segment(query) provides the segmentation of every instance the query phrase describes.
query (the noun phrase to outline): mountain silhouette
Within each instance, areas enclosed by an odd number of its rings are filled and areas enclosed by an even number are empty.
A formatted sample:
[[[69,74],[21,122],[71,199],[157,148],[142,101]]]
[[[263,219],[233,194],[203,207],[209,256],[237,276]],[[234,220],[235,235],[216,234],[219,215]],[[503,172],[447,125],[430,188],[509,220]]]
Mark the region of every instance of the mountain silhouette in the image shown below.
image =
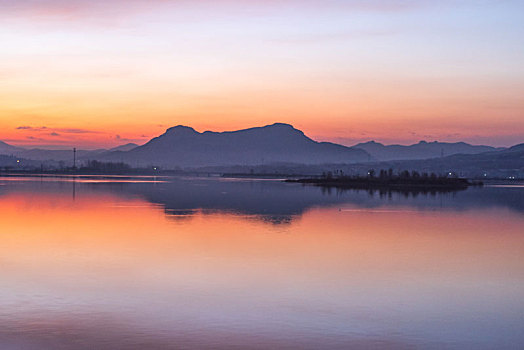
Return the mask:
[[[185,168],[213,172],[265,173],[270,172],[310,174],[318,174],[335,169],[342,170],[347,173],[366,173],[370,168],[403,170],[408,169],[426,172],[454,172],[466,176],[490,176],[495,177],[524,176],[524,143],[508,148],[496,148],[488,146],[476,146],[461,142],[454,143],[422,141],[411,146],[393,145],[386,146],[380,143],[372,141],[349,147],[331,143],[314,141],[289,124],[276,123],[271,125],[227,132],[198,132],[190,127],[180,125],[167,129],[165,133],[140,146],[130,143],[110,149],[80,150],[76,152],[77,166],[82,166],[89,160],[96,160],[106,162],[124,162],[133,167],[159,166],[165,169]],[[49,167],[54,168],[73,165],[73,153],[72,148],[64,150],[29,149],[13,146],[0,141],[0,166]]]
[[[62,161],[66,162],[68,166],[72,165],[73,155],[73,146],[70,149],[54,150],[35,148],[26,148],[13,146],[1,141],[0,142],[0,155],[6,155],[19,157],[27,160],[40,161]],[[106,150],[108,149],[84,150],[78,149],[76,153],[77,160],[95,159],[114,151],[127,151],[139,146],[133,143],[129,143]]]
[[[104,157],[107,160],[126,162],[134,166],[160,166],[168,168],[178,167],[189,168],[208,166],[239,165],[250,165],[284,163],[317,164],[332,163],[355,163],[369,160],[369,156],[365,151],[327,142],[317,142],[305,136],[303,132],[288,124],[276,123],[275,124],[235,131],[221,132],[206,131],[201,133],[190,127],[180,125],[170,128],[163,134],[138,147],[126,152],[114,152]]]
[[[374,141],[370,141],[365,143],[359,143],[353,147],[367,151],[374,159],[381,161],[396,160],[403,160],[426,159],[452,155],[457,154],[477,154],[497,150],[496,148],[488,146],[481,146],[471,145],[464,142],[451,143],[434,141],[434,142],[419,141],[419,143],[407,146],[401,145],[385,145]]]
[[[524,178],[524,144],[520,144],[506,149],[499,149],[492,151],[475,154],[456,154],[448,156],[430,159],[382,161],[374,164],[370,163],[363,165],[363,169],[368,168],[386,169],[391,168],[398,170],[409,169],[424,172],[433,172],[438,173],[447,172],[451,172],[460,176],[481,178],[485,177],[508,178]]]
[[[512,146],[506,150],[509,152],[523,152],[524,150],[524,143],[523,143]]]
[[[129,151],[139,146],[138,144],[132,143],[129,143],[122,145],[109,149],[108,151],[112,152],[115,151]]]
[[[0,141],[0,154],[6,155],[10,155],[15,154],[20,151],[25,150],[22,148],[10,145],[2,141]]]

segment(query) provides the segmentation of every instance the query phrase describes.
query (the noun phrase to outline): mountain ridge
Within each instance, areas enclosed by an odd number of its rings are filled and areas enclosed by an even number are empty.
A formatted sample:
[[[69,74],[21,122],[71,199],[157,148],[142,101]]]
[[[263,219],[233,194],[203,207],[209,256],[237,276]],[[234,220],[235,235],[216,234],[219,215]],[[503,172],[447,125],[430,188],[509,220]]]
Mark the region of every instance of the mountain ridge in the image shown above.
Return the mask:
[[[289,124],[281,123],[276,123],[268,125],[239,130],[219,132],[211,131],[198,132],[191,127],[179,125],[167,129],[165,133],[154,138],[145,144],[127,152],[122,152],[106,157],[107,160],[114,160],[129,161],[133,164],[159,165],[165,167],[196,167],[214,165],[251,165],[286,162],[291,163],[297,163],[318,164],[328,162],[345,162],[350,163],[369,160],[367,152],[332,143],[315,141],[308,137],[301,131]]]
[[[502,149],[490,146],[478,145],[473,145],[463,142],[443,142],[435,141],[429,142],[422,140],[417,143],[410,145],[400,145],[396,144],[390,145],[385,145],[379,142],[371,141],[354,145],[353,147],[362,149],[369,153],[373,158],[380,161],[401,160],[410,160],[435,158],[457,154],[476,154]]]
[[[515,145],[507,149],[481,145],[473,145],[463,142],[420,141],[411,145],[387,145],[374,141],[365,142],[349,147],[334,143],[316,141],[306,136],[304,132],[286,123],[275,123],[267,125],[251,127],[246,129],[219,132],[208,130],[200,132],[189,126],[177,125],[166,129],[164,133],[139,146],[133,143],[124,144],[110,149],[86,150],[77,150],[77,166],[88,160],[96,160],[110,162],[124,162],[133,167],[159,166],[167,169],[216,167],[225,166],[253,166],[277,164],[299,164],[306,165],[372,163],[394,161],[411,161],[433,159],[445,159],[454,163],[452,159],[446,159],[454,155],[463,155],[463,160],[484,158],[470,157],[473,155],[501,151],[506,150],[514,154],[524,148],[524,144]],[[0,140],[0,154],[18,157],[38,162],[44,165],[61,162],[67,166],[72,166],[72,150],[48,150],[35,148],[29,149],[10,145]]]

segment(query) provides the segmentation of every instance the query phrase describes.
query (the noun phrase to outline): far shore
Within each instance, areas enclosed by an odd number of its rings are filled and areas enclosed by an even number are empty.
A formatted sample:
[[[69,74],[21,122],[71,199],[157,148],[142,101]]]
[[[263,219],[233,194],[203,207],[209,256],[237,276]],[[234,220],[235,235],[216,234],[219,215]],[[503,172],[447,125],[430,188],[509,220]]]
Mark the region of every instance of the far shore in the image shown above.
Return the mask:
[[[434,174],[429,175],[425,174],[421,175],[415,172],[412,174],[406,171],[398,175],[387,174],[387,172],[381,172],[381,177],[376,177],[370,174],[366,177],[360,176],[342,176],[334,177],[330,175],[319,177],[310,177],[285,180],[289,182],[316,185],[316,186],[342,188],[349,189],[394,190],[411,190],[415,191],[428,190],[428,191],[435,190],[461,190],[466,189],[471,186],[483,186],[483,181],[475,181],[468,179],[456,177],[438,176]]]
[[[124,171],[95,171],[67,168],[65,169],[40,171],[36,169],[26,170],[0,170],[0,176],[5,177],[87,177],[91,176],[102,177],[173,177],[208,177],[242,179],[263,179],[282,180],[288,182],[317,185],[326,187],[355,188],[365,189],[372,188],[403,188],[456,188],[482,185],[483,182],[498,181],[511,183],[520,181],[524,181],[524,179],[516,178],[485,177],[481,179],[475,178],[469,179],[454,177],[438,176],[439,181],[432,181],[427,179],[413,180],[400,179],[386,181],[380,177],[370,178],[358,175],[327,178],[323,175],[266,172],[268,173],[235,173],[212,171],[188,170],[143,169],[131,168]]]

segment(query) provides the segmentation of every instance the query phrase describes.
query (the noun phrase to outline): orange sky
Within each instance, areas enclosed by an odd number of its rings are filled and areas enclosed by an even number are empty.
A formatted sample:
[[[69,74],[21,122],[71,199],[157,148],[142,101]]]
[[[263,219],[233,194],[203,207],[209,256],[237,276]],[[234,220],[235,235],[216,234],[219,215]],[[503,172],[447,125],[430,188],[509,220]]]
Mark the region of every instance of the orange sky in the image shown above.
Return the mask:
[[[373,139],[387,143],[412,143],[420,140],[463,141],[505,146],[524,142],[524,53],[524,18],[522,4],[510,1],[503,4],[459,5],[445,1],[440,5],[377,1],[309,1],[298,7],[296,1],[243,3],[236,1],[171,1],[91,2],[55,0],[13,3],[0,0],[0,39],[4,48],[0,54],[0,140],[16,145],[98,148],[114,146],[128,142],[142,143],[177,124],[189,125],[200,131],[210,130],[223,131],[283,122],[292,124],[314,139],[334,141],[349,145]]]

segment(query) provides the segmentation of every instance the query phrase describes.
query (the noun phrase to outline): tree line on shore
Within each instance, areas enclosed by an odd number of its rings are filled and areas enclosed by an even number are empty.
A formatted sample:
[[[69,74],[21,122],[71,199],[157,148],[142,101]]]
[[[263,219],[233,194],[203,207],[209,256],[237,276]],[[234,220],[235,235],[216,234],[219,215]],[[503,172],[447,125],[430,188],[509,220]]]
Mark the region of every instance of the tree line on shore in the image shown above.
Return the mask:
[[[443,179],[458,178],[453,173],[449,173],[446,175],[438,175],[432,171],[431,173],[425,172],[420,173],[414,170],[412,171],[405,170],[394,173],[393,169],[390,168],[386,170],[382,169],[377,173],[374,169],[370,169],[365,176],[357,175],[349,175],[345,174],[342,170],[337,170],[333,171],[323,172],[321,178],[324,179],[351,179],[355,180],[362,179],[378,179],[382,180],[403,179],[423,179],[436,180]]]

